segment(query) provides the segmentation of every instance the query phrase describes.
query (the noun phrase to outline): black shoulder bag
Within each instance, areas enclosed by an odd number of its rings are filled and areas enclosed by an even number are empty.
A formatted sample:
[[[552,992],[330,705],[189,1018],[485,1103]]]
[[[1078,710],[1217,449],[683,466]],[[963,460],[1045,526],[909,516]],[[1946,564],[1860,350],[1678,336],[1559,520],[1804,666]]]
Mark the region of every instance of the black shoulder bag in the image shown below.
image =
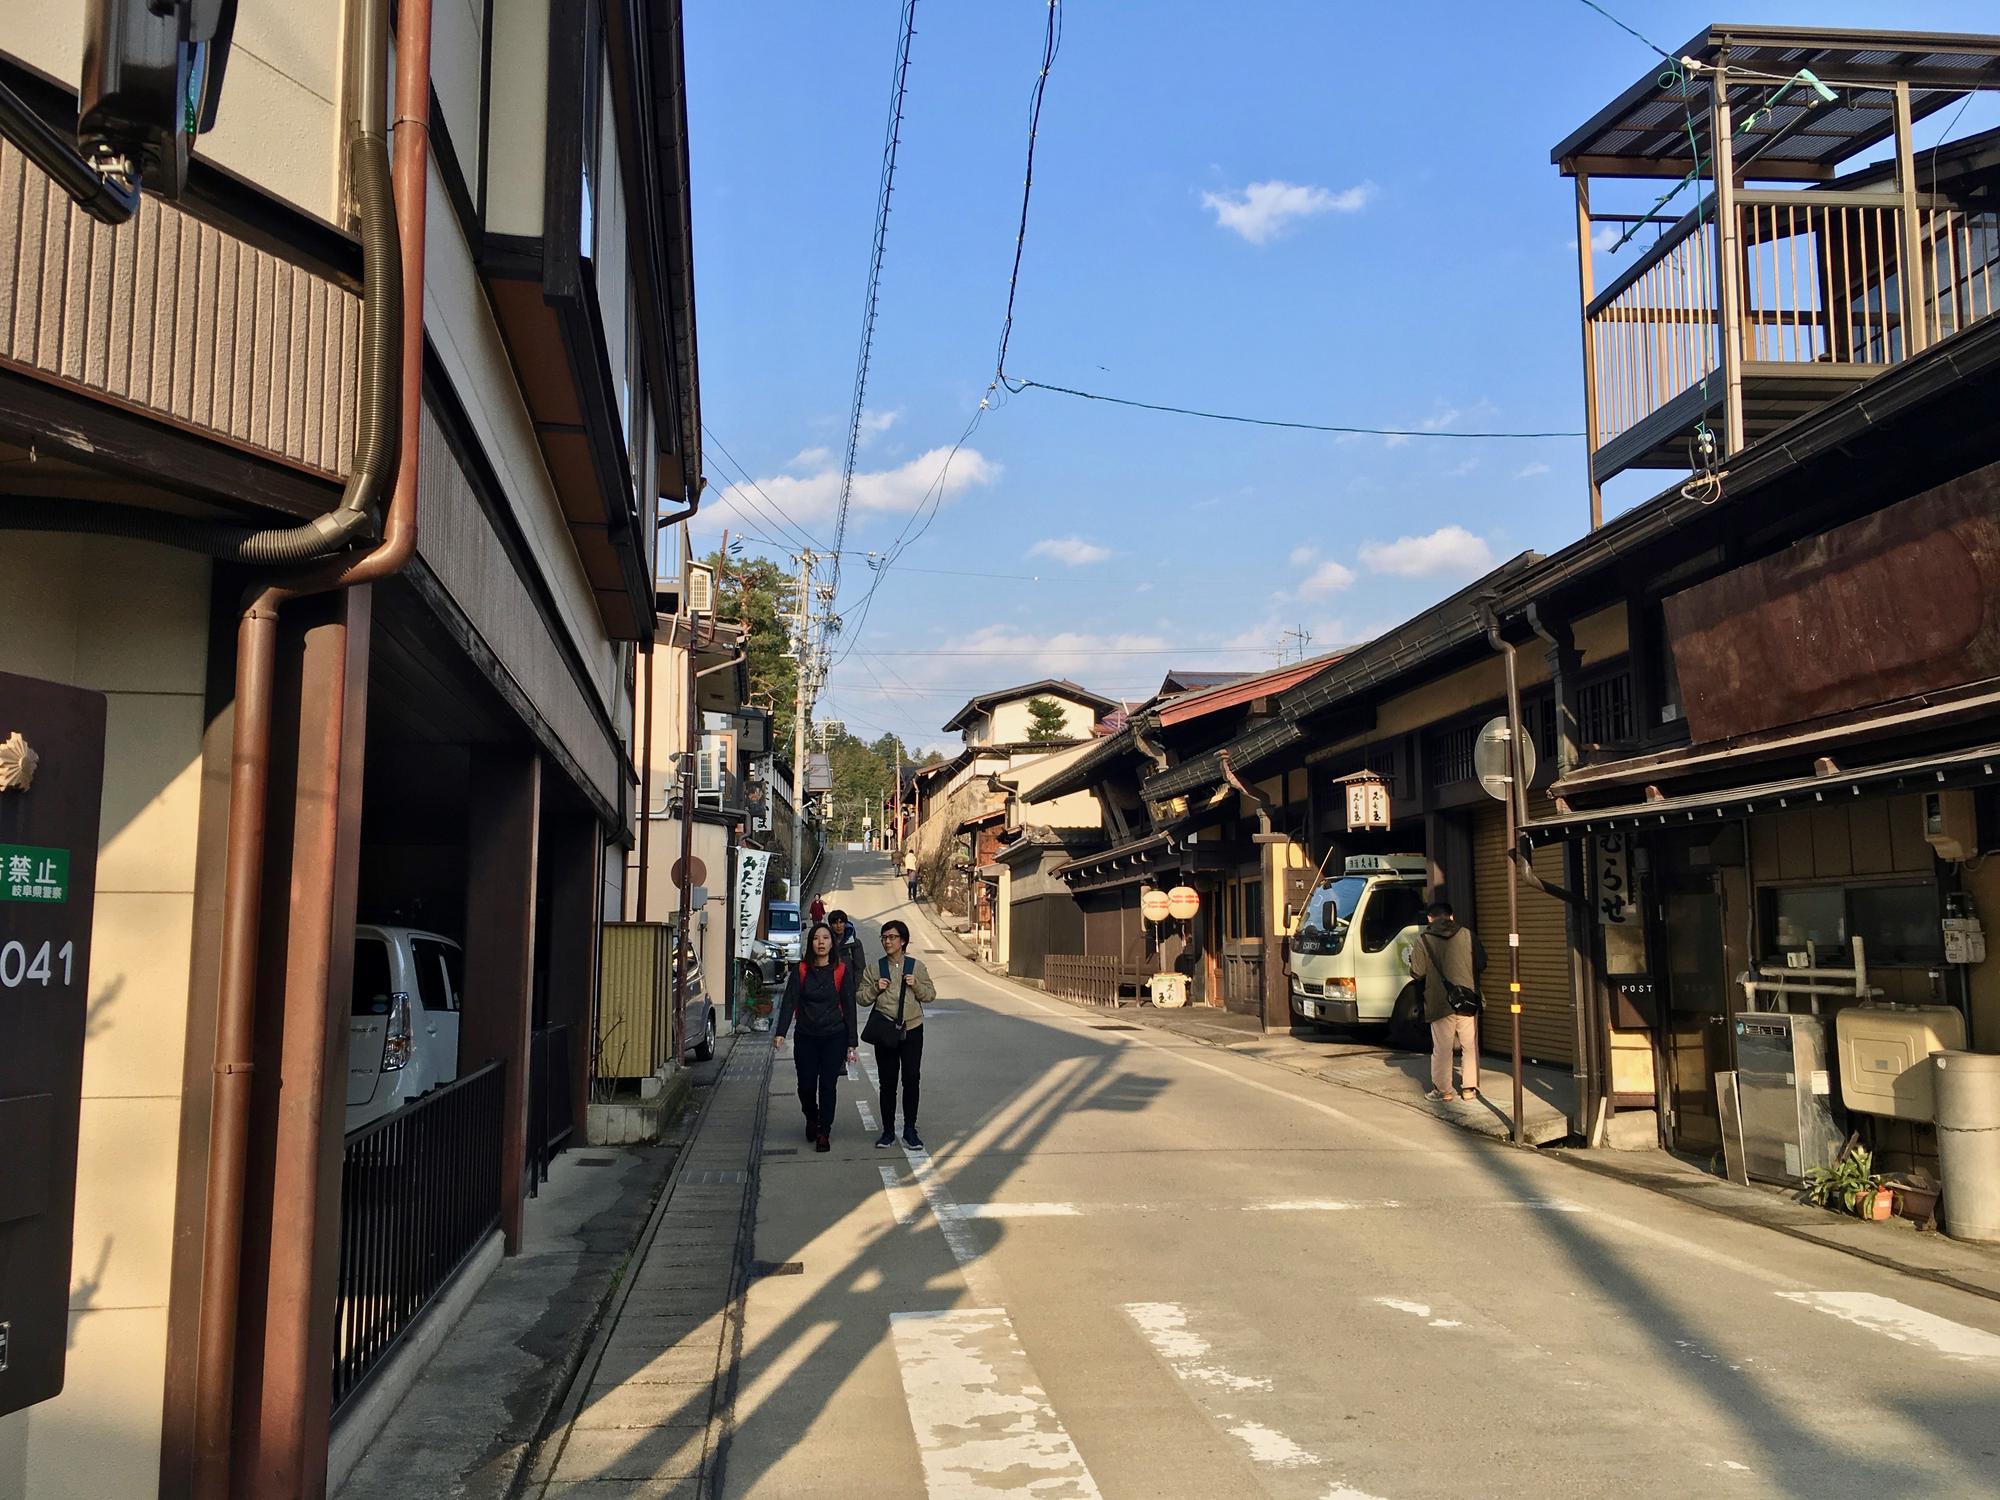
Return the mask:
[[[872,1008],[860,1038],[871,1045],[888,1048],[899,1048],[905,1040],[907,1028],[903,1022],[891,1019],[880,1006],[876,1005]],[[908,981],[914,970],[915,960],[907,955],[903,961],[903,988],[899,995],[908,996]],[[886,956],[879,960],[881,978],[889,978],[888,960]],[[899,1011],[904,1011],[906,1006],[899,1006]]]
[[[1483,998],[1477,989],[1452,982],[1445,976],[1439,950],[1431,941],[1428,933],[1421,938],[1429,955],[1432,966],[1445,990],[1449,1007],[1453,1014],[1476,1018],[1483,1010]]]

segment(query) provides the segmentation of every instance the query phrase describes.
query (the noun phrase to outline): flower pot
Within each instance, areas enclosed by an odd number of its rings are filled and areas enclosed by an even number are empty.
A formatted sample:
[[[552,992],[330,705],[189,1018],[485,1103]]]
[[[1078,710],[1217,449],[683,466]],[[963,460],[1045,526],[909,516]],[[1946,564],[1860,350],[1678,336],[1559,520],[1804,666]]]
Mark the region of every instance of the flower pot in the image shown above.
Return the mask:
[[[1884,1221],[1892,1217],[1894,1210],[1894,1191],[1887,1188],[1878,1188],[1864,1195],[1857,1201],[1856,1212],[1859,1217],[1872,1221]]]
[[[1897,1215],[1922,1224],[1935,1218],[1940,1189],[1935,1186],[1898,1185],[1894,1190]]]

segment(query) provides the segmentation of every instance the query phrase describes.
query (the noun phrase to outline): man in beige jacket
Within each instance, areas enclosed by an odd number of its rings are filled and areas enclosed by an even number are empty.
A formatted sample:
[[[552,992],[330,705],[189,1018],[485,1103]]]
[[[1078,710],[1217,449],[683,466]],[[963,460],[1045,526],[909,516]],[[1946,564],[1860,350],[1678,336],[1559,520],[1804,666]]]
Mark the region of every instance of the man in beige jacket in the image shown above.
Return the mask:
[[[1433,1102],[1478,1099],[1478,1013],[1464,1014],[1454,1007],[1452,991],[1477,993],[1478,974],[1486,967],[1486,954],[1475,933],[1456,922],[1450,903],[1439,900],[1425,908],[1430,923],[1409,950],[1410,973],[1424,982],[1425,1012],[1433,1037],[1431,1069],[1432,1087],[1424,1097]],[[1460,1051],[1460,1089],[1453,1091],[1453,1050]]]

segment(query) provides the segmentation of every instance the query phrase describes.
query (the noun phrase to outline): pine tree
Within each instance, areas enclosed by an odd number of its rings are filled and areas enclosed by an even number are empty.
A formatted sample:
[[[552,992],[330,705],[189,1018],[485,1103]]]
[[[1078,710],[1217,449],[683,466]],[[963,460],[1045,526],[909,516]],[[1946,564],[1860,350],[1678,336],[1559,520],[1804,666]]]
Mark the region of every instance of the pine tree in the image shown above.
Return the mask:
[[[1047,742],[1066,738],[1066,712],[1059,703],[1046,697],[1036,697],[1029,700],[1027,706],[1032,721],[1027,735],[1030,742]]]

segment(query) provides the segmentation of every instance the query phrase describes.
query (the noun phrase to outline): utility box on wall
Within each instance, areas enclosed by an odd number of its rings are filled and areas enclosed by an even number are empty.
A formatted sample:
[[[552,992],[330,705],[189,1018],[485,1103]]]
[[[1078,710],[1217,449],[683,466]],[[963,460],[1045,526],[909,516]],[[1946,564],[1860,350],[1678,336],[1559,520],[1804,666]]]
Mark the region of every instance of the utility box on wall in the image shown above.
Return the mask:
[[[96,692],[0,673],[0,1138],[7,1160],[0,1172],[0,1415],[50,1398],[61,1392],[65,1374],[81,1084],[106,720],[105,698]]]

